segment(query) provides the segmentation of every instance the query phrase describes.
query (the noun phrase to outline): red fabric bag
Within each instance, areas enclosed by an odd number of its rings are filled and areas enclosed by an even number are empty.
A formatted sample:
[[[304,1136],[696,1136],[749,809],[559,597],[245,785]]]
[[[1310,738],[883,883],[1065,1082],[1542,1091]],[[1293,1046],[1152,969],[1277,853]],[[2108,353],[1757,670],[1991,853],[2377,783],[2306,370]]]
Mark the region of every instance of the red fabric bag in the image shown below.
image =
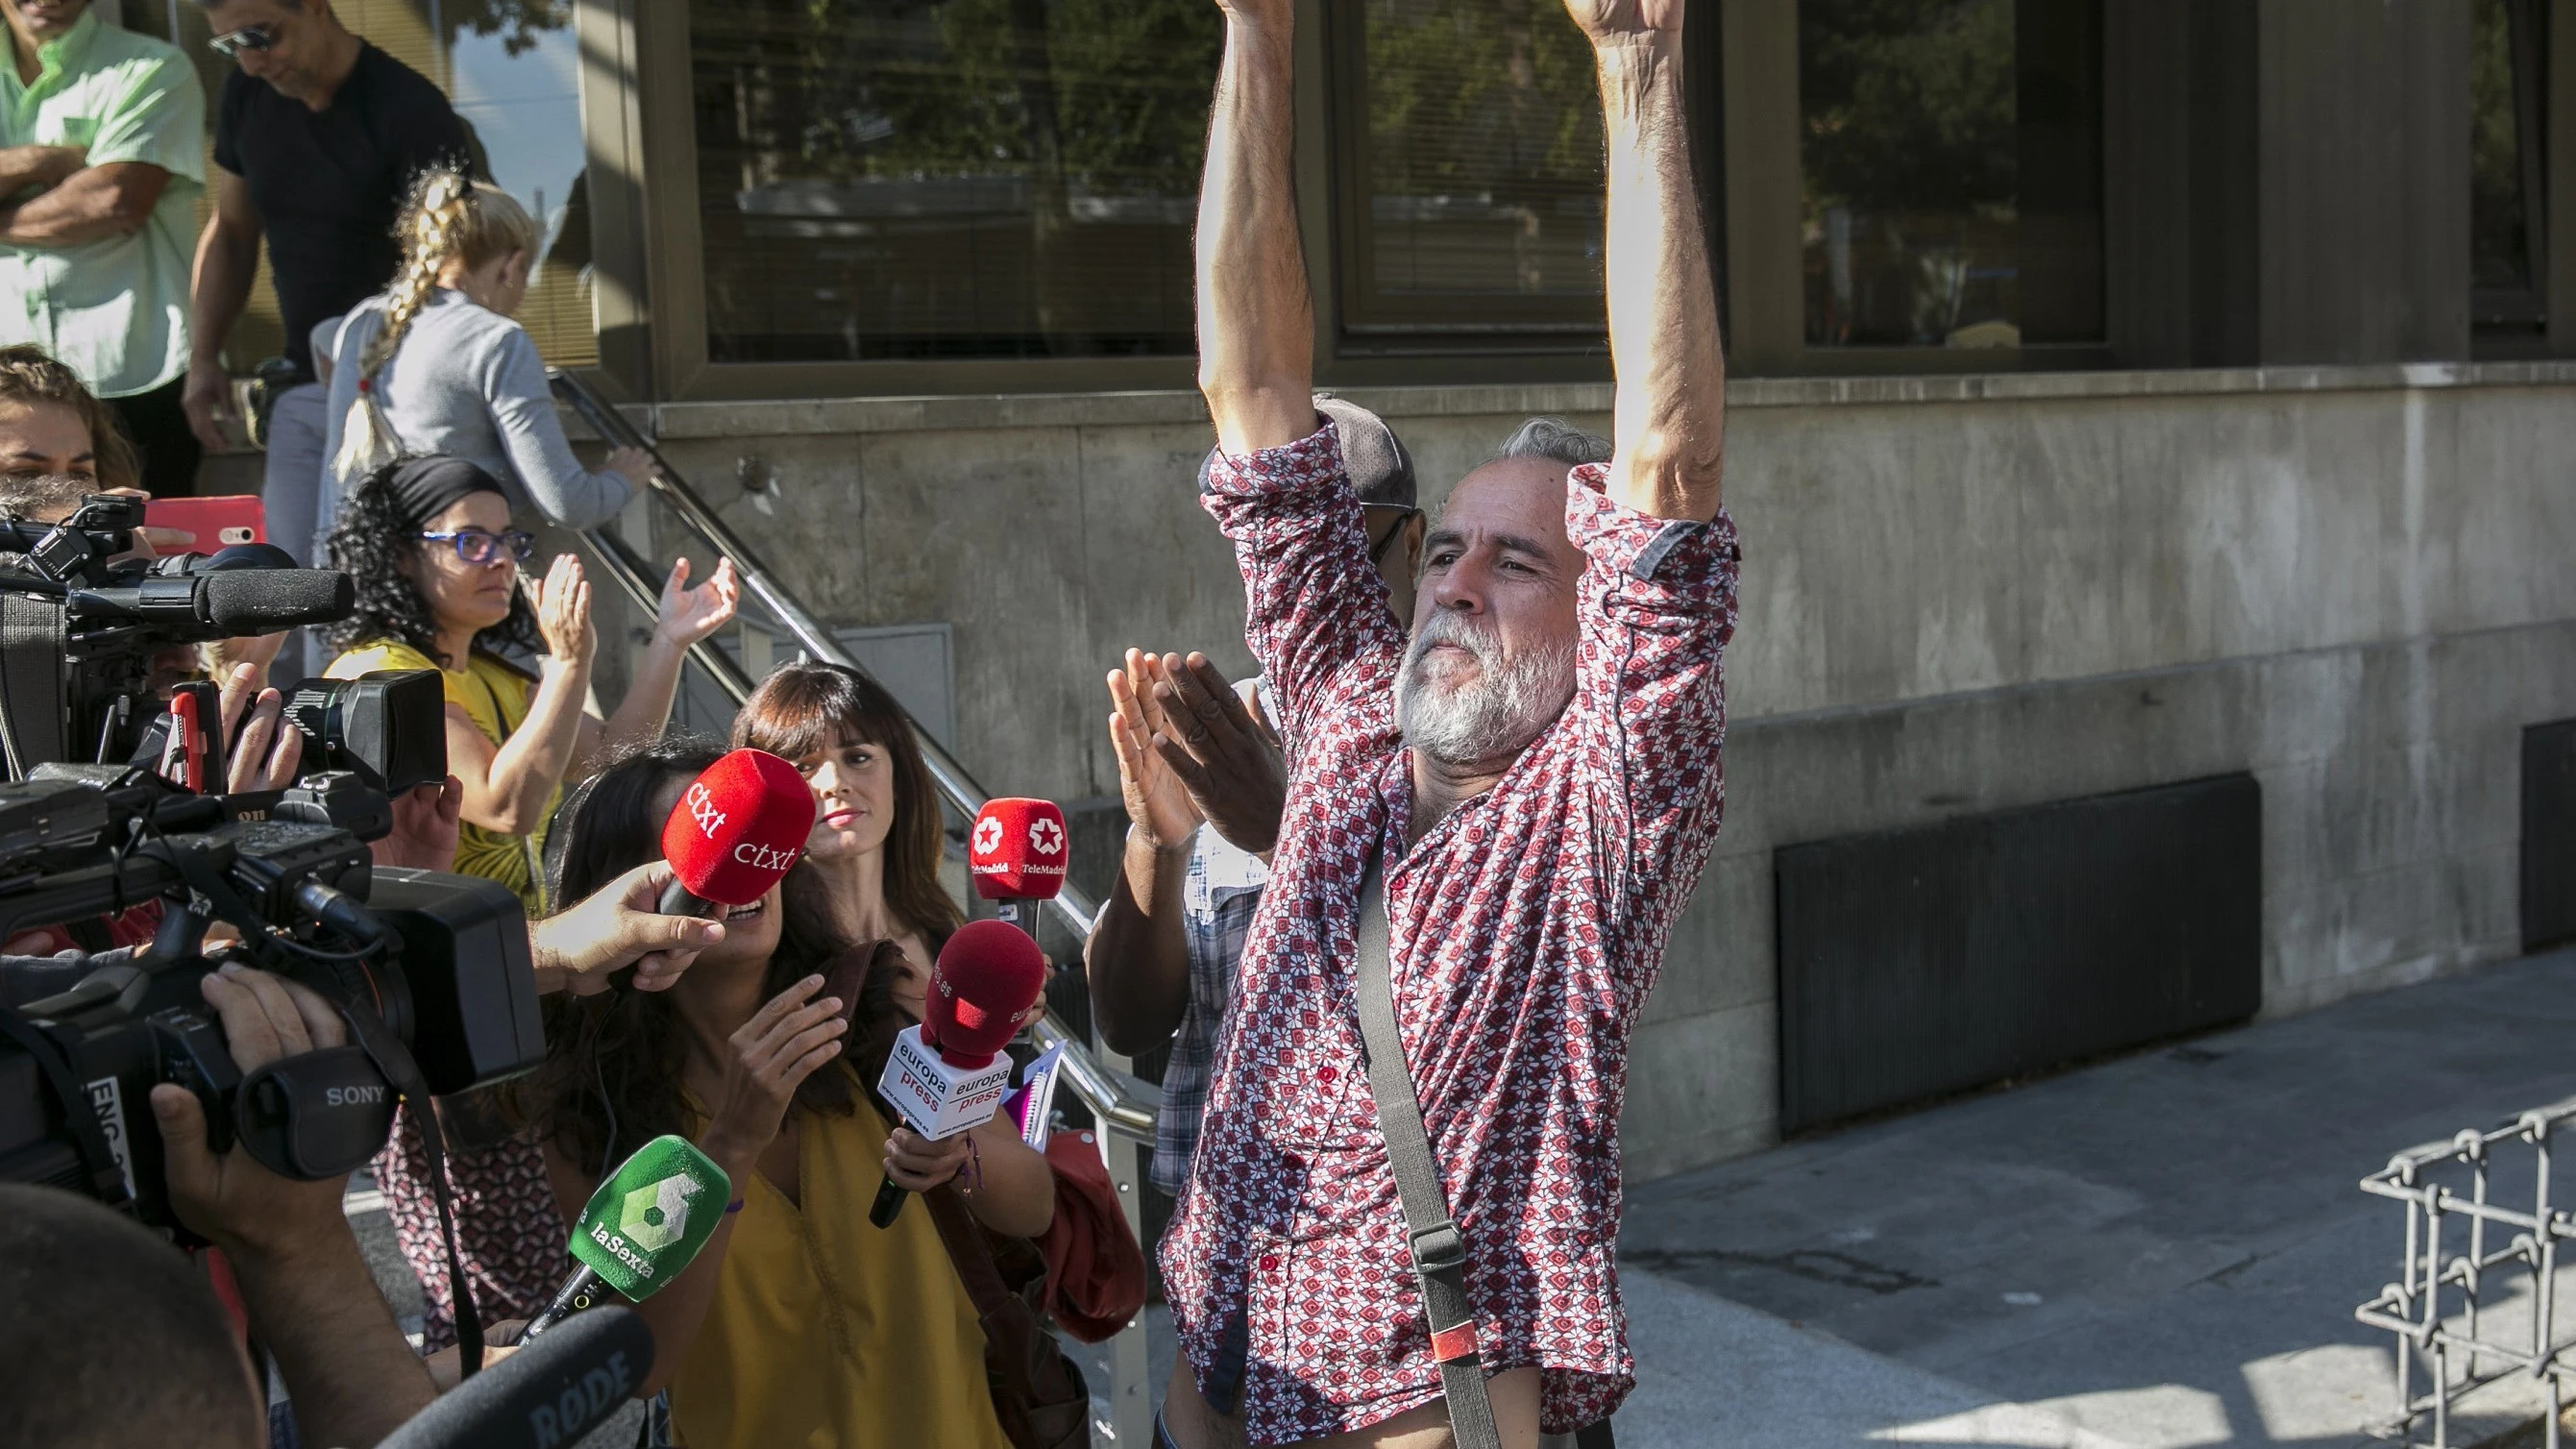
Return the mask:
[[[1092,1130],[1063,1131],[1050,1137],[1045,1154],[1055,1177],[1055,1213],[1050,1227],[1035,1240],[1047,1266],[1045,1310],[1066,1333],[1082,1342],[1098,1342],[1113,1336],[1143,1308],[1147,1284],[1144,1256],[1125,1218]]]

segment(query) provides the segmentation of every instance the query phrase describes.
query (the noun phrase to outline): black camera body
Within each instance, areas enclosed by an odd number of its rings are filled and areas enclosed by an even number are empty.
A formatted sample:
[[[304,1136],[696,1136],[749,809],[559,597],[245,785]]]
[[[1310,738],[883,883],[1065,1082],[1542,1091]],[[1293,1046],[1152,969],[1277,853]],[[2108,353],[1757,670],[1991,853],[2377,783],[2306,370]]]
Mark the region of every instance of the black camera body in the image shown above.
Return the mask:
[[[305,768],[351,772],[367,788],[398,796],[419,785],[441,783],[447,775],[444,683],[436,670],[375,671],[354,679],[310,678],[285,688],[286,715],[303,735]]]
[[[243,801],[51,780],[0,786],[0,935],[162,900],[160,934],[127,960],[98,965],[68,989],[0,1011],[0,1180],[37,1181],[88,1193],[174,1231],[147,1094],[165,1081],[191,1089],[205,1106],[213,1149],[239,1144],[273,1172],[309,1181],[338,1177],[364,1164],[385,1144],[398,1100],[482,1086],[532,1069],[545,1057],[526,925],[517,897],[493,881],[372,865],[364,838],[328,821],[367,809],[352,778],[320,776],[279,798]],[[331,1001],[351,1028],[352,1044],[279,1060],[246,1075],[238,1072],[199,981],[226,960],[238,960],[299,980]],[[220,918],[241,931],[241,941],[210,956],[202,947],[207,926]],[[211,806],[236,817],[177,833],[166,826],[202,824]]]

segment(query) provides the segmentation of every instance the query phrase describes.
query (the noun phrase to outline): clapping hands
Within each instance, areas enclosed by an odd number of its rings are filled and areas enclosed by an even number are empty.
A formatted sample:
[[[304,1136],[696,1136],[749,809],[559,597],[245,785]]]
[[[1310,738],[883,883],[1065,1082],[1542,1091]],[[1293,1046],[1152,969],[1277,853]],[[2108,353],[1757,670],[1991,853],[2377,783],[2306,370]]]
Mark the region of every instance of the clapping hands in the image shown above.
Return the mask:
[[[732,561],[723,559],[706,582],[694,587],[688,586],[691,566],[686,556],[676,560],[662,590],[659,603],[657,633],[671,644],[685,649],[710,636],[734,618],[739,604],[739,586]]]

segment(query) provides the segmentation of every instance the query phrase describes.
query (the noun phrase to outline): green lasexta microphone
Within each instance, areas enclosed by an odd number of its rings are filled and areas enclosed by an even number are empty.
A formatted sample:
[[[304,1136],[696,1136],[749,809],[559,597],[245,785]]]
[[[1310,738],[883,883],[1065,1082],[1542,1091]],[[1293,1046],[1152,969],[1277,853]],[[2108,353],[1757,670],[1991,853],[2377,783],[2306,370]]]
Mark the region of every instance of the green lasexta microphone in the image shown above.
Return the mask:
[[[572,1233],[568,1251],[583,1265],[524,1331],[523,1340],[598,1302],[609,1288],[631,1301],[641,1301],[678,1277],[720,1225],[732,1192],[728,1175],[691,1143],[673,1134],[646,1143],[597,1188]]]

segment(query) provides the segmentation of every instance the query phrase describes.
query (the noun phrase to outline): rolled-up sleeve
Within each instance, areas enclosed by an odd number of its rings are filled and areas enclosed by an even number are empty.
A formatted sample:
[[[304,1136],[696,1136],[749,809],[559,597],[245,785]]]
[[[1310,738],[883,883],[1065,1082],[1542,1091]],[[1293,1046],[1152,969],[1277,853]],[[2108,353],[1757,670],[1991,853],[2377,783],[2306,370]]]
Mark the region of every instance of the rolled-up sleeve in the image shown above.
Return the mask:
[[[1241,456],[1216,454],[1202,479],[1202,501],[1234,546],[1246,593],[1246,639],[1283,709],[1285,734],[1303,739],[1328,717],[1320,712],[1338,701],[1374,710],[1341,715],[1343,723],[1388,715],[1386,692],[1404,645],[1382,579],[1368,555],[1366,529],[1333,431],[1325,426],[1303,440]]]
[[[1722,509],[1711,522],[1662,519],[1624,507],[1605,495],[1606,467],[1588,464],[1576,470],[1567,500],[1568,537],[1587,558],[1582,587],[1575,710],[1583,735],[1581,757],[1601,834],[1600,866],[1615,876],[1632,920],[1669,920],[1670,911],[1655,909],[1661,893],[1695,884],[1716,834],[1723,802],[1721,752],[1725,719],[1722,654],[1736,627],[1739,544],[1733,521]]]

